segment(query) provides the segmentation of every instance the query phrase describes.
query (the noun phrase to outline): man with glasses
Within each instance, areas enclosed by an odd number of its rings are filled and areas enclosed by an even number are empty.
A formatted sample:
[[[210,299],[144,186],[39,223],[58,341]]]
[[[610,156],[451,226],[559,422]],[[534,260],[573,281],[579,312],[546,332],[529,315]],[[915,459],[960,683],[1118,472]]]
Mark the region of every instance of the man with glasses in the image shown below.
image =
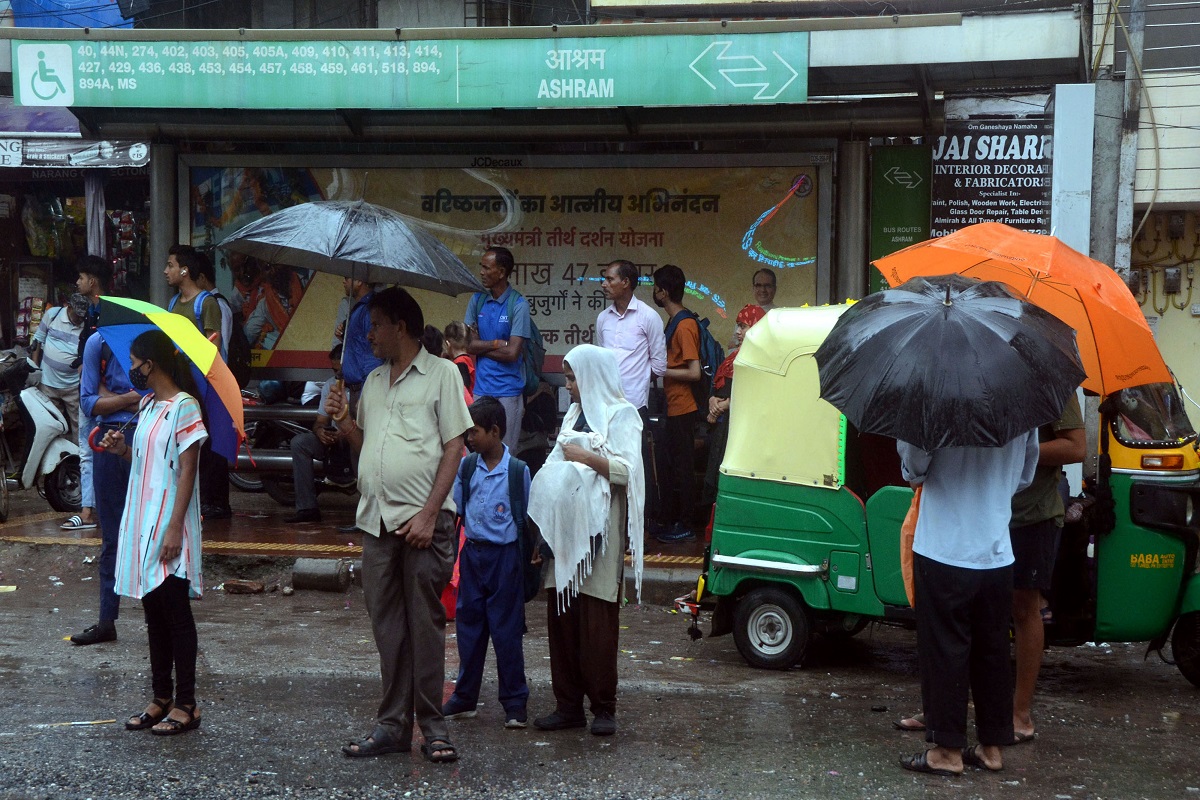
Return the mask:
[[[754,273],[752,282],[755,304],[765,311],[769,311],[775,307],[774,300],[777,287],[777,280],[774,271],[763,267]]]

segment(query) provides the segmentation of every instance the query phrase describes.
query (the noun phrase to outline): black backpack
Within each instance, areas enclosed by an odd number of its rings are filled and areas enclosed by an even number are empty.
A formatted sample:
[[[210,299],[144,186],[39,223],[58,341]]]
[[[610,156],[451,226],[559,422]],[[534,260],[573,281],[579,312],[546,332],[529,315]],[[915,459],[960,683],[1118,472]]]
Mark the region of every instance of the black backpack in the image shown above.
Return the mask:
[[[526,603],[538,595],[542,587],[542,566],[530,564],[536,546],[534,528],[529,524],[524,493],[524,476],[527,466],[522,460],[510,455],[510,461],[508,471],[508,485],[510,502],[513,518],[516,523],[523,573],[523,598]],[[461,462],[458,475],[461,485],[462,510],[466,509],[469,502],[471,481],[479,463],[479,453],[471,452]]]

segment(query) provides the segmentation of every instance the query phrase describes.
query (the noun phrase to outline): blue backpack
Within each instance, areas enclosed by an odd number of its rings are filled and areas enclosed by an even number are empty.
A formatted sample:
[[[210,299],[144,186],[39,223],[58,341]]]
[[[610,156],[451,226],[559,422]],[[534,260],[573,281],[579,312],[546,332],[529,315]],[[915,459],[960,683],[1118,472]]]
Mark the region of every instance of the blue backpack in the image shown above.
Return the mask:
[[[530,337],[524,344],[522,352],[523,375],[525,383],[523,389],[523,396],[533,395],[538,389],[542,380],[542,369],[546,353],[544,342],[541,332],[531,318],[530,325]],[[487,294],[479,291],[473,295],[468,306],[467,317],[474,320],[476,325]],[[514,289],[509,295],[506,305],[506,310],[510,325],[514,315],[518,292]]]
[[[715,373],[725,359],[724,350],[709,331],[709,320],[705,318],[701,319],[693,312],[685,308],[676,314],[668,323],[665,329],[665,340],[669,344],[680,321],[686,318],[696,320],[699,331],[699,350],[701,373],[700,379],[690,385],[699,409],[706,413]]]

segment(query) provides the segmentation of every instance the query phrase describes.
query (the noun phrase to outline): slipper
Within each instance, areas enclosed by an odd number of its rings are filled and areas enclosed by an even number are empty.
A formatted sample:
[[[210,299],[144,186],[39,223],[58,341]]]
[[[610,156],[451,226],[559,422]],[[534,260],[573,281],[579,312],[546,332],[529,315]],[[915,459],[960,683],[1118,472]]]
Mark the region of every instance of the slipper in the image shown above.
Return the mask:
[[[361,758],[374,757],[388,754],[408,751],[411,746],[404,746],[393,737],[387,729],[377,726],[371,734],[363,739],[355,742],[351,742],[341,748],[343,754],[350,758]]]
[[[926,730],[925,719],[923,713],[917,713],[908,718],[892,722],[894,729],[906,732],[917,732]]]
[[[1028,733],[1015,732],[1013,743],[1014,745],[1032,742],[1037,738],[1037,733],[1036,731]]]
[[[978,752],[979,745],[962,748],[962,758],[964,765],[991,772],[1000,772],[1004,767],[999,767],[993,768],[987,765]]]
[[[69,530],[78,530],[95,529],[98,525],[94,522],[85,522],[80,515],[73,515],[60,525],[60,529]]]
[[[1040,609],[1040,614],[1043,624],[1053,624],[1053,613],[1051,607],[1047,606]]]
[[[432,763],[448,763],[457,761],[458,757],[456,749],[448,740],[442,739],[433,739],[421,745],[421,752],[426,759]]]
[[[928,762],[928,749],[914,755],[901,758],[899,762],[904,769],[916,772],[934,775],[943,776],[960,777],[961,773],[950,770],[932,767]]]

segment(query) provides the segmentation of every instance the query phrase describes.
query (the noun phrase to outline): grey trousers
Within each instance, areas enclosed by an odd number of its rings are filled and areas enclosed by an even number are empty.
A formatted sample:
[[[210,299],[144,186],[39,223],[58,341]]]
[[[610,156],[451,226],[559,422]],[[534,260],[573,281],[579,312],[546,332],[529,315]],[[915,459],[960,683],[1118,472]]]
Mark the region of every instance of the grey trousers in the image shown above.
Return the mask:
[[[520,437],[525,405],[524,398],[522,395],[496,398],[504,408],[506,417],[506,432],[502,442],[508,446],[510,451],[513,455],[517,455],[517,445]]]
[[[414,717],[426,742],[436,739],[448,740],[447,727],[441,713],[445,676],[445,611],[441,603],[441,594],[451,577],[457,549],[452,513],[442,510],[437,517],[432,543],[428,549],[415,549],[391,532],[382,531],[380,536],[364,535],[362,560],[364,597],[380,659],[382,694],[377,716],[377,725],[385,727],[400,744],[411,742]]]
[[[309,431],[295,435],[289,443],[293,458],[292,463],[293,484],[296,498],[295,507],[297,511],[318,509],[317,495],[314,486],[315,472],[313,459],[325,459],[327,447],[321,443],[313,432]]]

